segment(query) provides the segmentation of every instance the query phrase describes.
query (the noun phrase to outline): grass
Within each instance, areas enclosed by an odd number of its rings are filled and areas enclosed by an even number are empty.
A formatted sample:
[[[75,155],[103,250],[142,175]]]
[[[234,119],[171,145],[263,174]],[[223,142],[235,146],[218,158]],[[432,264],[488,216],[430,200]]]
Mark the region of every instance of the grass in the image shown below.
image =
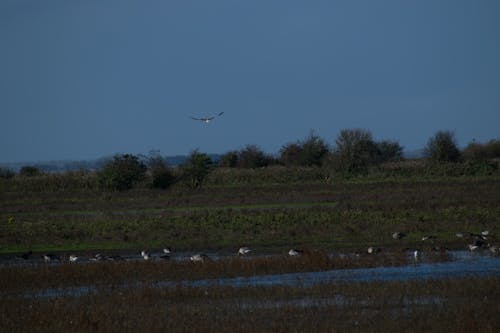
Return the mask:
[[[390,247],[395,244],[390,235],[395,231],[408,232],[408,237],[397,244],[409,247],[422,246],[420,240],[423,235],[432,234],[438,236],[439,245],[455,248],[464,248],[466,244],[455,237],[455,233],[465,231],[478,232],[489,228],[493,239],[497,238],[500,219],[500,178],[492,177],[465,177],[445,179],[395,181],[391,179],[345,181],[331,184],[325,183],[242,184],[238,185],[219,183],[194,191],[177,186],[165,191],[140,189],[124,192],[75,191],[71,190],[26,193],[14,191],[0,193],[0,253],[10,253],[30,250],[76,250],[102,248],[124,249],[129,248],[172,246],[178,249],[202,250],[238,247],[242,245],[265,247],[301,246],[328,250],[343,248],[348,249],[365,248],[371,245]]]
[[[4,331],[38,331],[57,332],[70,331],[121,332],[125,331],[222,332],[403,332],[495,332],[500,324],[497,302],[500,296],[498,277],[396,282],[342,283],[333,283],[309,287],[247,287],[243,288],[225,287],[198,288],[182,287],[161,289],[148,287],[125,290],[107,290],[97,294],[78,297],[61,297],[53,299],[35,298],[1,298],[0,303],[0,325]]]
[[[11,257],[17,252],[33,250],[37,256],[46,251],[58,251],[64,257],[71,253],[90,256],[97,252],[112,253],[116,250],[137,251],[142,248],[157,249],[169,246],[180,252],[214,251],[233,254],[241,246],[249,246],[259,253],[284,253],[293,247],[312,249],[304,256],[293,258],[283,255],[253,258],[228,257],[199,265],[184,261],[159,261],[103,262],[75,265],[67,263],[51,265],[0,266],[0,326],[2,331],[75,332],[153,331],[228,332],[379,332],[495,332],[500,325],[498,277],[393,282],[333,283],[308,287],[190,287],[158,288],[157,281],[178,281],[346,268],[405,265],[409,262],[404,248],[419,248],[425,251],[427,260],[436,261],[448,260],[443,253],[429,251],[435,246],[463,249],[471,239],[458,239],[454,233],[490,231],[488,242],[495,244],[500,236],[500,178],[498,173],[484,176],[445,176],[421,169],[417,175],[374,174],[346,179],[329,178],[323,169],[292,169],[271,168],[259,170],[216,170],[202,189],[188,190],[179,184],[167,190],[136,189],[124,192],[104,192],[97,190],[93,174],[57,175],[31,179],[0,180],[0,252],[3,257]],[[99,287],[99,293],[75,297],[69,296],[49,298],[27,297],[25,292],[90,285]],[[359,256],[329,256],[325,253],[359,251]],[[381,247],[384,251],[374,256],[367,256],[367,246]],[[409,236],[399,241],[391,238],[394,231],[406,232]],[[420,240],[425,235],[436,235],[437,240],[430,242]],[[126,283],[138,283],[140,288],[123,288]]]

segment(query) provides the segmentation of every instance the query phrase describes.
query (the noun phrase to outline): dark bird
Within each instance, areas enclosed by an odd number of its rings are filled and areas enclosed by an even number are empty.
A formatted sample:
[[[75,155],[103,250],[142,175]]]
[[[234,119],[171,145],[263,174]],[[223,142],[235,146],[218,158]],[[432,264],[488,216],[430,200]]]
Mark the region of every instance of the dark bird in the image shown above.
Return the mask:
[[[194,117],[191,116],[190,118],[194,120],[202,121],[206,123],[208,123],[217,117],[223,116],[224,112],[221,112],[217,114],[218,115],[208,117],[204,117],[200,118]]]
[[[24,253],[16,257],[16,258],[20,259],[27,260],[32,256],[33,252],[31,251]]]

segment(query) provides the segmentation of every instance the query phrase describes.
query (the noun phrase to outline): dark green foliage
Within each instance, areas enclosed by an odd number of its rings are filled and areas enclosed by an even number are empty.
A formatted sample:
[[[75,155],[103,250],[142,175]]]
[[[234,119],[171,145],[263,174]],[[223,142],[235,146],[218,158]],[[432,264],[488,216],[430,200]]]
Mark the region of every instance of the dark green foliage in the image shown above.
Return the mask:
[[[172,185],[175,181],[175,176],[173,172],[164,159],[158,156],[155,156],[148,159],[148,165],[151,175],[151,184],[152,188],[156,188],[165,189]]]
[[[238,153],[238,161],[237,165],[241,168],[258,168],[267,166],[271,164],[272,158],[261,150],[257,145],[248,145]]]
[[[491,140],[485,144],[473,142],[468,145],[463,151],[463,157],[468,160],[484,160],[489,159],[496,158],[500,157],[500,140]]]
[[[143,179],[146,171],[146,166],[141,162],[137,156],[129,154],[115,155],[113,160],[105,164],[105,165],[98,175],[100,186],[105,189],[121,191],[131,189],[135,183]]]
[[[460,152],[457,146],[456,140],[453,132],[449,131],[439,131],[428,140],[427,144],[424,149],[424,153],[426,157],[432,161],[437,162],[455,162],[459,161],[460,157]]]
[[[0,166],[0,178],[7,179],[13,178],[15,175],[15,174],[12,170],[5,168],[1,168]]]
[[[344,173],[354,173],[362,171],[366,171],[369,166],[377,163],[380,161],[379,150],[376,143],[374,142],[370,131],[361,129],[343,129],[340,133],[336,140],[336,146],[333,153],[332,159],[332,163],[335,170]]]
[[[234,168],[237,166],[238,160],[238,152],[236,151],[231,151],[222,155],[219,160],[218,165],[221,167],[230,168]]]
[[[393,161],[397,161],[402,159],[403,151],[403,147],[401,147],[399,143],[395,141],[385,140],[384,141],[378,142],[376,144],[380,161],[383,162]]]
[[[23,166],[20,170],[19,175],[25,177],[31,177],[43,175],[40,169],[36,167],[32,166]]]
[[[206,153],[201,153],[197,150],[193,150],[188,157],[187,162],[183,166],[183,177],[188,187],[192,188],[196,188],[201,187],[206,178],[209,174],[212,169],[213,163],[211,159]]]
[[[328,147],[324,140],[317,136],[312,131],[308,138],[301,142],[293,143],[284,146],[280,151],[280,162],[285,165],[290,166],[290,165],[301,166],[320,166],[328,152]]]

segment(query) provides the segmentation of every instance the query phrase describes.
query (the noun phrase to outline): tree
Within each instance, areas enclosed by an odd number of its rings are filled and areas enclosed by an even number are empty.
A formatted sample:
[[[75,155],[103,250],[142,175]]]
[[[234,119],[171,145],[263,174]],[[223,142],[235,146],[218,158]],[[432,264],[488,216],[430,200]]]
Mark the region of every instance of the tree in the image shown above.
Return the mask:
[[[245,168],[255,168],[264,167],[269,165],[272,158],[264,153],[258,146],[254,145],[248,145],[238,153],[238,167]]]
[[[187,161],[183,166],[183,175],[186,182],[188,186],[192,188],[196,188],[201,187],[206,178],[210,172],[212,168],[213,163],[211,159],[206,153],[201,153],[197,150],[193,150],[190,154]]]
[[[231,151],[222,155],[219,160],[218,165],[221,167],[231,168],[235,168],[237,166],[238,160],[238,152],[236,151]]]
[[[403,149],[398,142],[395,141],[385,140],[384,141],[378,142],[376,144],[378,152],[379,157],[381,162],[393,161],[402,159],[403,153]]]
[[[294,165],[299,165],[300,157],[302,153],[302,148],[300,143],[289,143],[281,148],[280,153],[280,162],[285,165],[287,166]]]
[[[106,163],[103,168],[98,174],[99,183],[103,188],[121,191],[130,189],[137,182],[143,179],[146,171],[146,166],[141,162],[137,156],[129,154],[119,154],[114,156],[113,160]]]
[[[159,156],[153,156],[149,157],[148,162],[148,167],[150,171],[152,180],[151,186],[154,188],[159,188],[163,189],[167,188],[175,182],[175,176],[165,160]]]
[[[333,153],[332,159],[334,168],[338,171],[349,173],[363,171],[369,166],[378,163],[380,159],[379,153],[377,145],[373,140],[371,132],[361,129],[343,129],[340,133],[336,140],[336,146]]]
[[[328,152],[328,147],[324,140],[318,136],[311,132],[309,136],[302,144],[300,157],[299,161],[300,165],[307,166],[320,166],[322,163],[324,158]]]
[[[14,171],[11,170],[6,168],[0,167],[0,178],[7,179],[13,178],[15,175]]]
[[[30,177],[42,175],[42,173],[40,169],[36,167],[32,166],[23,166],[20,170],[19,172],[20,176],[26,177]]]
[[[282,147],[280,151],[280,162],[285,165],[315,166],[320,166],[328,152],[328,147],[323,139],[311,132],[308,138],[303,141],[288,144]]]
[[[459,160],[461,156],[460,152],[457,146],[455,137],[453,132],[449,131],[439,131],[428,140],[427,144],[424,149],[424,153],[426,157],[433,161],[440,162],[455,162]]]

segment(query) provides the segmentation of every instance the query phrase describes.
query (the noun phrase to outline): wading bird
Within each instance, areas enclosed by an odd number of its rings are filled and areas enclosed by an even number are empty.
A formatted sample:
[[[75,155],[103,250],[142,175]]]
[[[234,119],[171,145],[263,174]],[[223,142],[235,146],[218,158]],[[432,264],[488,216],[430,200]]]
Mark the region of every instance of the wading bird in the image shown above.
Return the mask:
[[[150,259],[150,255],[147,251],[143,250],[141,252],[141,256],[142,256],[144,260],[148,260]]]
[[[76,262],[78,260],[78,256],[77,256],[73,254],[69,256],[69,262]]]
[[[203,254],[196,254],[190,257],[190,259],[191,262],[203,262],[210,259],[209,258],[207,255]]]
[[[288,253],[290,257],[291,256],[298,256],[302,254],[303,252],[302,250],[292,249],[290,249]]]
[[[249,253],[250,252],[252,252],[250,251],[252,250],[247,247],[241,247],[238,251],[238,255],[245,255]]]
[[[368,254],[371,254],[381,252],[381,249],[380,248],[370,247],[367,250]]]
[[[43,257],[46,262],[55,261],[60,261],[60,259],[57,255],[51,254],[44,254],[44,256]]]
[[[393,239],[394,239],[398,240],[403,238],[406,237],[406,234],[405,234],[401,232],[394,232],[392,235]]]
[[[32,251],[28,251],[28,252],[22,254],[16,257],[18,259],[28,260],[32,255],[33,253]]]
[[[202,121],[203,122],[208,123],[217,117],[223,116],[224,112],[221,112],[217,114],[217,115],[209,117],[204,117],[200,118],[194,117],[191,116],[190,118],[194,120]]]

